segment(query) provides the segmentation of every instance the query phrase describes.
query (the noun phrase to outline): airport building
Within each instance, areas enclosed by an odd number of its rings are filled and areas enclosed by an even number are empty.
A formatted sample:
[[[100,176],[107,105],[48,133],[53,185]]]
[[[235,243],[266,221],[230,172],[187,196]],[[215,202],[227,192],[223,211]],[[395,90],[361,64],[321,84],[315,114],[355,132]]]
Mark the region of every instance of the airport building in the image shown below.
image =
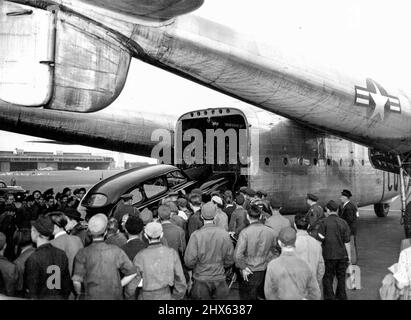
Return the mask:
[[[89,153],[43,152],[27,152],[21,149],[16,149],[16,151],[0,151],[0,171],[3,172],[15,171],[52,170],[104,170],[114,167],[114,159],[110,157],[93,155]]]

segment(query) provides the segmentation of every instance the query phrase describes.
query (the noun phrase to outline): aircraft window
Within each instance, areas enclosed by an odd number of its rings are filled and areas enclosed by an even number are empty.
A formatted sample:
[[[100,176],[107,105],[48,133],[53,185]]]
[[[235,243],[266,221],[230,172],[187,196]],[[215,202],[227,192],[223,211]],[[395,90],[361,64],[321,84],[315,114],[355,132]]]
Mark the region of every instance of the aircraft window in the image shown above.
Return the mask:
[[[168,182],[168,186],[171,188],[172,188],[181,184],[185,183],[187,179],[184,177],[180,171],[175,171],[168,173],[166,177]]]
[[[354,166],[354,160],[352,158],[351,163],[351,165]]]
[[[363,158],[362,160],[361,163],[362,161],[362,166],[366,165],[365,164],[365,162]]]
[[[166,191],[167,189],[165,182],[161,177],[146,181],[143,185],[144,191],[147,197],[147,198],[151,198]]]
[[[266,163],[264,164],[268,166],[270,164],[270,160],[267,156],[264,161]]]
[[[313,163],[316,167],[318,165],[318,161],[317,158],[315,158],[313,159]]]
[[[327,159],[327,165],[330,166],[331,164],[331,159]]]
[[[283,158],[283,163],[285,166],[288,165],[288,158],[284,157],[286,158]]]

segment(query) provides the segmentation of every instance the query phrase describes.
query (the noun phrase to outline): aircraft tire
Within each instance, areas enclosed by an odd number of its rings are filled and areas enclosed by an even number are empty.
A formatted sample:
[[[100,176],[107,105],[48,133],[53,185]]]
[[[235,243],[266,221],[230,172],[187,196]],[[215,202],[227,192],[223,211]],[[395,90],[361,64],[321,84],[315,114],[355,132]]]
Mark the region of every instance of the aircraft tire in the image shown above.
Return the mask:
[[[390,206],[389,204],[385,203],[376,203],[378,204],[374,204],[374,211],[377,217],[378,217],[382,218],[387,216],[389,212]]]
[[[407,238],[411,238],[411,207],[410,202],[406,207],[403,220],[404,225],[405,237]]]

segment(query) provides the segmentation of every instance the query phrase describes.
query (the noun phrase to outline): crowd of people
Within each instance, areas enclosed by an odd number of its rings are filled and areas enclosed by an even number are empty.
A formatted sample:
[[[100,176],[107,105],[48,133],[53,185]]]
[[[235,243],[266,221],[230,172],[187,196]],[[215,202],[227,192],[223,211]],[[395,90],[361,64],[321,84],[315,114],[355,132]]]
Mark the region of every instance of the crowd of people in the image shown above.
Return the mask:
[[[296,215],[292,220],[282,215],[278,206],[268,199],[265,192],[243,187],[234,193],[230,191],[215,191],[206,198],[200,189],[194,189],[188,194],[170,193],[155,208],[139,210],[133,206],[133,194],[125,194],[109,215],[100,213],[87,218],[76,209],[86,190],[81,188],[71,191],[68,187],[54,196],[52,188],[44,192],[36,191],[26,197],[19,197],[9,194],[0,206],[0,294],[12,297],[39,299],[228,299],[234,284],[238,283],[240,298],[245,300],[268,299],[347,299],[345,284],[346,270],[352,259],[350,243],[355,243],[357,208],[349,200],[352,195],[347,189],[342,192],[340,205],[331,199],[324,208],[317,204],[318,196],[307,193],[308,212]],[[335,277],[338,283],[336,291],[332,288]]]

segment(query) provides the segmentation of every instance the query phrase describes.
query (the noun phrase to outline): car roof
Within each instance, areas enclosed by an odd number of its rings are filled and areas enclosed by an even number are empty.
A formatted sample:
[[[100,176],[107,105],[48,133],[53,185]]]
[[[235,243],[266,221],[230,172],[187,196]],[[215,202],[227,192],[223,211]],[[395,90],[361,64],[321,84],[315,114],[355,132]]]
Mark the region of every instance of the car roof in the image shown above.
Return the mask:
[[[125,193],[131,188],[137,184],[144,181],[161,176],[167,173],[172,171],[179,170],[176,166],[161,164],[159,165],[149,165],[137,168],[129,169],[114,175],[98,183],[89,190],[87,196],[97,193],[101,193],[107,195],[109,202]]]

